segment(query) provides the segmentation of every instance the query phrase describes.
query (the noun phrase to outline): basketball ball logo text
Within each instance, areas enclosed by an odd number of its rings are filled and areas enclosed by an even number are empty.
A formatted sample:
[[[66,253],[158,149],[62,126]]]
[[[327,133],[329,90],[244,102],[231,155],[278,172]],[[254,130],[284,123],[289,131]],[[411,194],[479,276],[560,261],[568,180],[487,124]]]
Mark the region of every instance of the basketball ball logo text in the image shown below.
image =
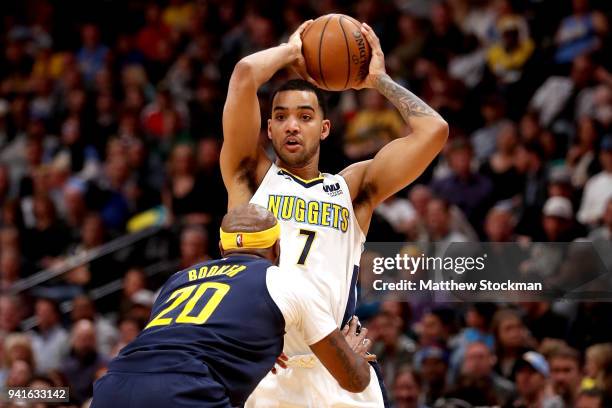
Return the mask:
[[[359,51],[359,56],[352,54],[352,60],[355,64],[359,63],[359,68],[358,77],[360,80],[364,80],[368,74],[369,70],[367,53],[366,49],[365,40],[363,36],[360,31],[356,30],[352,32],[357,43]]]

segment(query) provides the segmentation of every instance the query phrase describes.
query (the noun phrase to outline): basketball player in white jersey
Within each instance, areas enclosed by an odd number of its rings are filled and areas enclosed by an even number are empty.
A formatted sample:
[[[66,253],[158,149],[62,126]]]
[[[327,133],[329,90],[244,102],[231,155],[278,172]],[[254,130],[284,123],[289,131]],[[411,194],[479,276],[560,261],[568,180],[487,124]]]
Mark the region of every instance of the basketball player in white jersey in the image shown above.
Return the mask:
[[[340,328],[352,317],[355,307],[355,288],[361,251],[374,208],[385,199],[406,186],[421,174],[442,148],[448,136],[448,125],[434,110],[412,93],[394,82],[386,73],[383,53],[378,38],[368,25],[362,24],[361,31],[372,47],[372,57],[368,75],[359,88],[375,88],[395,105],[411,130],[406,136],[388,143],[371,160],[355,163],[336,175],[321,173],[318,168],[320,142],[329,135],[331,124],[326,115],[320,90],[305,80],[290,81],[276,92],[273,98],[272,114],[267,123],[267,133],[277,156],[275,163],[268,157],[259,142],[261,121],[257,90],[282,68],[291,67],[313,82],[305,73],[300,36],[311,22],[306,22],[292,35],[287,43],[249,55],[238,62],[231,77],[223,117],[224,142],[221,154],[221,169],[228,196],[229,209],[247,202],[258,203],[273,212],[281,223],[281,252],[280,263],[284,269],[307,277],[329,302],[330,310]],[[289,331],[285,337],[285,353],[290,357],[289,368],[267,376],[259,385],[247,403],[246,407],[381,407],[385,405],[384,388],[373,368],[369,387],[360,394],[344,391],[310,351],[299,334]]]

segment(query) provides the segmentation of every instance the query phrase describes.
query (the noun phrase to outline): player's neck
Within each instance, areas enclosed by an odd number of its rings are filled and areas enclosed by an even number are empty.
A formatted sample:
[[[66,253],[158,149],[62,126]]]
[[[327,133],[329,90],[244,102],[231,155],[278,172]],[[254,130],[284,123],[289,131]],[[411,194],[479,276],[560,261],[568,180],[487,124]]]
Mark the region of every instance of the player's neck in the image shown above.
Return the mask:
[[[258,253],[244,251],[235,251],[227,253],[226,253],[223,258],[238,257],[236,256],[242,257],[246,256],[248,257],[263,258],[267,258],[263,255]]]
[[[225,258],[240,257],[248,257],[265,259],[272,260],[271,258],[263,254],[258,252],[250,251],[232,250],[231,252],[227,252],[223,254],[224,259]]]
[[[310,180],[315,179],[321,176],[318,166],[318,161],[314,161],[305,165],[293,166],[278,160],[277,162],[277,166],[286,171],[299,178],[307,181]]]

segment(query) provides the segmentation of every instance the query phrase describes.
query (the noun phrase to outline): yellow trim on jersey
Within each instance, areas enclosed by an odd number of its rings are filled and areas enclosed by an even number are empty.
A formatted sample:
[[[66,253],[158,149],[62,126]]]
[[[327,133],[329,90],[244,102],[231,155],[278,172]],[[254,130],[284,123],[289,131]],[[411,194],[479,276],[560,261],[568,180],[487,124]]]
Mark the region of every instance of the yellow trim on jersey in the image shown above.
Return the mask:
[[[227,250],[241,248],[255,248],[262,249],[271,247],[280,237],[280,225],[278,222],[272,227],[263,231],[253,232],[226,232],[220,227],[220,234],[221,244],[224,250]]]
[[[286,169],[279,166],[279,169],[287,173],[291,176],[305,183],[310,183],[314,181],[321,180],[325,177],[323,175],[320,171],[319,173],[319,176],[312,179],[307,180],[300,177],[287,170]]]

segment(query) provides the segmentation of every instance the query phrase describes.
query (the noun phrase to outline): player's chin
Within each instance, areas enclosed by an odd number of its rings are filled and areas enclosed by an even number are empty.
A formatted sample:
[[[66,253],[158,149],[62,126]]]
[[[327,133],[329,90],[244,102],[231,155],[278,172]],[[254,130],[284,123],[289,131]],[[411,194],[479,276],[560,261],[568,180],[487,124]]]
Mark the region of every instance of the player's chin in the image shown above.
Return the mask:
[[[279,155],[284,162],[289,165],[299,165],[305,162],[305,151],[302,147],[298,149],[285,149],[284,146]]]

